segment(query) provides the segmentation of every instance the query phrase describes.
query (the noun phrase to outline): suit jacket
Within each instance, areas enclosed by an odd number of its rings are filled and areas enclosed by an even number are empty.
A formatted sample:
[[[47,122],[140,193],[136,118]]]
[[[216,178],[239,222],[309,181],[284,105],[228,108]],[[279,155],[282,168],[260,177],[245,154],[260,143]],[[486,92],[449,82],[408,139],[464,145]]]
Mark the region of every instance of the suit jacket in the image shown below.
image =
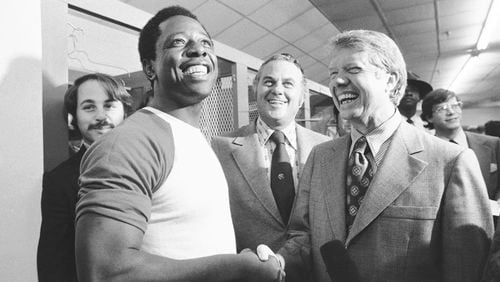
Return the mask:
[[[43,180],[43,186],[41,203],[42,213],[42,222],[37,257],[37,264],[39,281],[43,282],[45,281],[58,282],[77,281],[75,261],[75,230],[74,225],[76,201],[79,188],[78,182],[80,163],[86,148],[82,147],[78,152],[62,163],[50,172],[45,173]]]
[[[290,267],[306,269],[312,265],[315,281],[330,281],[320,253],[320,246],[331,240],[339,240],[346,246],[348,254],[354,262],[362,281],[479,281],[493,231],[493,224],[484,181],[480,178],[479,165],[471,150],[441,140],[402,122],[396,131],[384,157],[369,187],[350,232],[346,236],[345,211],[346,195],[345,191],[346,167],[351,142],[350,135],[316,146],[311,153],[303,171],[289,232],[291,238],[280,251]]]
[[[478,134],[465,131],[465,133],[469,146],[474,152],[479,162],[481,172],[487,187],[489,199],[496,200],[500,199],[500,170],[499,172],[500,164],[500,138],[492,136]]]
[[[259,144],[255,122],[225,136],[216,137],[212,141],[212,146],[222,165],[228,183],[232,217],[236,235],[237,248],[238,252],[245,248],[255,249],[260,244],[266,244],[275,251],[281,247],[286,238],[286,229],[287,223],[282,221],[270,187],[270,180],[264,162],[264,156]],[[309,153],[314,145],[331,139],[330,138],[297,125],[296,129],[298,150],[299,172],[301,171]]]

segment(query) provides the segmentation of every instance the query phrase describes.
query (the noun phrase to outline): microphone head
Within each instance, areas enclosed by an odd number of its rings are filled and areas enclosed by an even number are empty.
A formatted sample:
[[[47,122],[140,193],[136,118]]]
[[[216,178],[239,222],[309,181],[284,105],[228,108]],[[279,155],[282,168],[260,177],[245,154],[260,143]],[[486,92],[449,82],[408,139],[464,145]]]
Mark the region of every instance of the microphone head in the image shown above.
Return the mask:
[[[326,262],[328,261],[334,263],[345,263],[345,261],[350,261],[347,251],[343,243],[339,240],[332,240],[320,246],[320,252],[324,261]]]
[[[324,258],[327,253],[331,253],[346,252],[346,250],[344,244],[339,240],[332,240],[327,242],[320,247],[320,251],[323,257]]]
[[[324,244],[320,247],[320,251],[328,273],[332,281],[350,281],[348,282],[360,281],[355,263],[351,259],[343,243],[339,240],[333,240]]]

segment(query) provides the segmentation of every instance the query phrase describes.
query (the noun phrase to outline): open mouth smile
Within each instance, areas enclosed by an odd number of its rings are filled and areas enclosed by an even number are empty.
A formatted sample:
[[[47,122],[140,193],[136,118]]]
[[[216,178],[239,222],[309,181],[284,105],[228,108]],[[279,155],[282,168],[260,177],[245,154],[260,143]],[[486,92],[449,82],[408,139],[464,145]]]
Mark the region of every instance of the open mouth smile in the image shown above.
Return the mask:
[[[339,95],[338,96],[338,100],[340,105],[343,105],[351,103],[357,99],[360,96],[354,93],[350,93],[350,92],[348,93],[343,93]]]
[[[194,78],[203,77],[212,72],[213,69],[210,63],[204,60],[191,60],[181,64],[179,67],[182,72],[185,76]]]
[[[287,100],[273,99],[269,99],[267,100],[269,104],[274,105],[283,105],[289,102],[285,101]]]
[[[193,76],[199,76],[206,75],[208,72],[209,71],[207,66],[205,65],[191,65],[184,69],[183,70],[183,74]]]

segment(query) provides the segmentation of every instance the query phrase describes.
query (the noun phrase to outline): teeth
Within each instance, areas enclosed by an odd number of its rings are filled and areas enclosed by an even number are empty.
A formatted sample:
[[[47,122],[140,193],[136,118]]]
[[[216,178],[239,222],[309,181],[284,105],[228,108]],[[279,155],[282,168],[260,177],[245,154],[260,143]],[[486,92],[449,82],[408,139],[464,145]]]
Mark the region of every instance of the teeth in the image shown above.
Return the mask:
[[[207,74],[208,70],[206,66],[202,65],[195,65],[188,67],[184,72],[184,73],[189,75],[192,74]]]
[[[286,101],[279,100],[275,99],[271,99],[267,101],[270,103],[286,103]]]
[[[338,100],[339,100],[341,105],[349,103],[356,99],[359,96],[351,93],[343,93],[338,96]]]

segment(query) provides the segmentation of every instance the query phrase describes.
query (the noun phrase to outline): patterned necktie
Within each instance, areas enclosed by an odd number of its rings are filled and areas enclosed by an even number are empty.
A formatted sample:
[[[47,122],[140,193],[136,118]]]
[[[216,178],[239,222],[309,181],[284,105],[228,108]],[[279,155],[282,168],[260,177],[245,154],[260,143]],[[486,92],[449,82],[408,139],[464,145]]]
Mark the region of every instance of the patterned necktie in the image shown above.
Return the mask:
[[[348,167],[346,183],[346,224],[348,232],[351,228],[355,218],[361,205],[366,191],[369,186],[374,174],[373,167],[373,158],[371,158],[370,148],[367,145],[367,141],[365,136],[363,136],[357,140],[354,146],[350,157],[348,161]]]
[[[270,139],[277,145],[272,155],[271,172],[271,186],[272,192],[278,207],[279,211],[284,222],[287,223],[289,218],[295,195],[294,184],[291,165],[288,154],[286,150],[285,139],[283,132],[277,130],[271,135]]]

